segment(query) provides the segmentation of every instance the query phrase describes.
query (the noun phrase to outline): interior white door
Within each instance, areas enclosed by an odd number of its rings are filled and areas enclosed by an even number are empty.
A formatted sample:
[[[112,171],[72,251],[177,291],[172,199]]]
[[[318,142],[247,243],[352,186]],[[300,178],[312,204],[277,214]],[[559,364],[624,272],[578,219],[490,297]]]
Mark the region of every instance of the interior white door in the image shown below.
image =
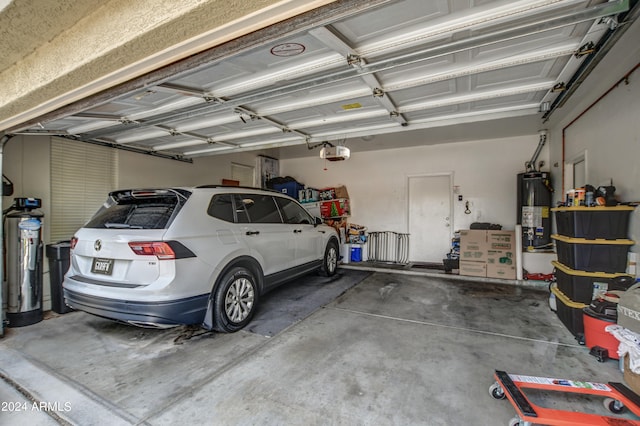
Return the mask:
[[[423,176],[409,177],[408,181],[409,195],[409,261],[414,262],[434,262],[441,263],[446,254],[451,250],[451,230],[452,222],[451,199],[451,175],[434,175],[432,176]]]

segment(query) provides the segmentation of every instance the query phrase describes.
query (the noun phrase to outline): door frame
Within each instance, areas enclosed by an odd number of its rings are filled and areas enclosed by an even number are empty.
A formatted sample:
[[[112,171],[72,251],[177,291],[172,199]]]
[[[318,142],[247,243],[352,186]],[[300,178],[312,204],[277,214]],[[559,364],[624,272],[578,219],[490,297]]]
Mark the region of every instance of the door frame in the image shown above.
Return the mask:
[[[584,167],[584,174],[585,184],[589,182],[589,168],[588,153],[586,148],[571,158],[565,160],[563,167],[563,172],[564,176],[563,183],[563,194],[570,189],[576,188],[575,178],[575,174],[576,164],[583,163]]]
[[[425,173],[415,174],[410,174],[406,175],[406,214],[407,232],[409,235],[409,239],[411,239],[410,230],[411,230],[410,205],[411,201],[410,194],[410,179],[414,178],[433,177],[440,177],[444,176],[449,178],[449,210],[450,214],[449,239],[453,238],[454,220],[455,217],[454,212],[454,200],[453,193],[454,171],[448,172]],[[411,258],[411,254],[409,251],[409,258]]]

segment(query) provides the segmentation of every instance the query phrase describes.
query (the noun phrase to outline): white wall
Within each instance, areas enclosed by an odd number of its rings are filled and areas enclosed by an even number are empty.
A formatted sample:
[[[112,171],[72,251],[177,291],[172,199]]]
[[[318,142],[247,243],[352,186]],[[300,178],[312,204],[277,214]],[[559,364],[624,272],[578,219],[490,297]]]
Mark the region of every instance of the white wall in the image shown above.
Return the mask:
[[[235,163],[255,167],[256,158],[259,153],[258,151],[247,152],[230,155],[195,158],[192,164],[173,160],[165,159],[123,151],[118,151],[118,165],[119,169],[118,182],[118,188],[177,186],[191,186],[213,184],[221,184],[223,178],[231,179],[231,164]]]
[[[473,222],[487,222],[501,224],[504,229],[515,229],[517,210],[516,181],[518,172],[524,171],[524,163],[530,159],[538,144],[540,138],[536,135],[527,136],[376,151],[353,152],[348,161],[325,163],[328,170],[324,170],[325,162],[318,157],[316,150],[313,157],[280,160],[281,174],[291,176],[308,186],[319,188],[342,184],[346,185],[351,199],[351,222],[366,226],[369,231],[383,231],[408,232],[408,208],[407,189],[409,176],[445,173],[452,173],[454,185],[458,186],[464,200],[460,202],[454,196],[454,216],[452,229],[466,229]],[[472,214],[464,214],[466,200],[470,202]],[[547,161],[548,155],[545,149],[539,159]],[[419,131],[414,137],[420,137]]]
[[[552,115],[550,122],[551,139],[550,162],[559,164],[557,170],[561,170],[563,162],[571,159],[583,152],[587,153],[586,181],[596,187],[611,178],[621,201],[640,201],[640,68],[629,76],[628,80],[613,88],[615,84],[637,65],[640,60],[640,19],[627,30],[622,38],[575,93],[567,104]],[[630,238],[640,242],[640,212],[637,207],[631,217]],[[563,198],[561,182],[559,178],[555,183],[556,192],[555,200],[559,202]],[[636,244],[630,251],[640,253],[640,244]]]

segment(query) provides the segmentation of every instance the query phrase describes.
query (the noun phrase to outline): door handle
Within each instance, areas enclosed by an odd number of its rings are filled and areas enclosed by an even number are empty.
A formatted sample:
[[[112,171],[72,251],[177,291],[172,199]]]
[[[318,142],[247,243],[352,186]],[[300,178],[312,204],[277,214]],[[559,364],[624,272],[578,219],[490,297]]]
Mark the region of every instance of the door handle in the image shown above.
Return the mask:
[[[297,229],[292,232],[296,233],[302,233],[302,230]]]
[[[261,232],[257,231],[248,231],[247,230],[246,235],[250,236],[251,235],[257,235]]]

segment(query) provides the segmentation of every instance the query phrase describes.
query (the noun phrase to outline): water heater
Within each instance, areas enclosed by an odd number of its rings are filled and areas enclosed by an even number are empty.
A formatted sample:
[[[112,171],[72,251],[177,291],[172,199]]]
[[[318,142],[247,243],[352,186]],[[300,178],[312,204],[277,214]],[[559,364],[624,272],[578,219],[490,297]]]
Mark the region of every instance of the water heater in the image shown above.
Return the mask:
[[[518,218],[517,223],[522,225],[522,240],[523,248],[532,249],[550,248],[552,244],[551,237],[551,214],[550,210],[552,203],[552,190],[549,172],[532,171],[518,174],[518,186],[517,190],[518,202]]]

